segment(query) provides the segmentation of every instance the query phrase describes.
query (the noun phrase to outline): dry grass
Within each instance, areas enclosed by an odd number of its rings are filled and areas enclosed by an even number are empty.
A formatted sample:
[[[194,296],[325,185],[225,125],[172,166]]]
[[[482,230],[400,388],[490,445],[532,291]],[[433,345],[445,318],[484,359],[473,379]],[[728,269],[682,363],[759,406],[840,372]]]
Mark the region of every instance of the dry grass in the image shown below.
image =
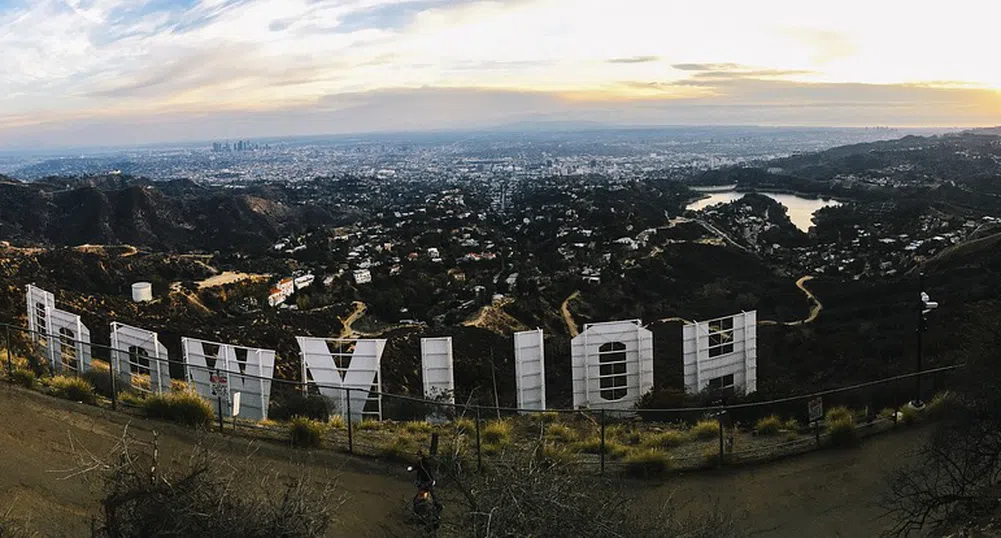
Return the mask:
[[[326,431],[326,426],[324,423],[303,417],[295,417],[289,425],[289,439],[292,446],[303,448],[316,448],[322,446],[323,437]]]
[[[545,430],[545,435],[547,439],[564,443],[570,443],[575,441],[578,437],[577,432],[568,426],[559,423],[549,425]]]
[[[644,448],[657,449],[663,450],[677,447],[687,441],[688,437],[684,432],[673,430],[668,430],[655,433],[643,437],[641,444]]]
[[[481,434],[483,443],[498,446],[508,444],[511,440],[513,432],[513,427],[510,422],[502,420],[489,421],[482,430]]]
[[[635,450],[623,459],[625,473],[630,476],[640,478],[652,478],[661,477],[669,471],[671,466],[671,460],[669,456],[660,451],[649,449]]]
[[[708,440],[718,436],[720,431],[718,420],[700,420],[690,430],[691,435],[700,440]]]
[[[195,393],[189,392],[169,393],[148,396],[142,403],[146,416],[150,418],[166,420],[193,427],[205,427],[210,425],[214,418],[214,412],[212,406],[205,400]]]
[[[758,420],[755,425],[755,429],[759,435],[776,435],[782,430],[784,425],[781,419],[776,415],[771,415],[766,417],[765,417]]]
[[[60,398],[92,405],[96,404],[97,398],[92,385],[82,378],[66,376],[57,376],[50,379],[48,383],[54,394]]]

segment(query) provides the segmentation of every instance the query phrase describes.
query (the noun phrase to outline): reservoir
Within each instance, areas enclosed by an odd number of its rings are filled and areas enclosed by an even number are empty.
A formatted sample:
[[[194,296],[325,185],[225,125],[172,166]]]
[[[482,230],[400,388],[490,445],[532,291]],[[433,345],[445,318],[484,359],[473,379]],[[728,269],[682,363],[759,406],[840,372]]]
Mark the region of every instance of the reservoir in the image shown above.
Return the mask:
[[[787,194],[760,193],[771,198],[786,207],[792,223],[801,231],[806,232],[812,224],[812,218],[816,211],[824,207],[837,206],[841,205],[839,201],[831,200],[805,198],[797,195]],[[728,203],[738,200],[746,194],[732,190],[722,191],[714,191],[704,190],[708,197],[694,202],[685,207],[689,210],[699,211],[709,206],[721,203]]]

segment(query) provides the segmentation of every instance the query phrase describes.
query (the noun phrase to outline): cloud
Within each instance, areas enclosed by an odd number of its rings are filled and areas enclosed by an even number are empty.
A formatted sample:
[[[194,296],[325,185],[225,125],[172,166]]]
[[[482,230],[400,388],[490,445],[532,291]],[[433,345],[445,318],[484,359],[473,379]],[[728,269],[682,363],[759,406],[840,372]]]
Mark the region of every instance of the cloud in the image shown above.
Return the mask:
[[[730,71],[743,69],[746,67],[736,63],[681,63],[672,65],[673,68],[680,71]]]
[[[633,57],[615,58],[607,60],[608,63],[613,64],[635,64],[656,62],[660,60],[660,57],[656,56],[631,56]]]

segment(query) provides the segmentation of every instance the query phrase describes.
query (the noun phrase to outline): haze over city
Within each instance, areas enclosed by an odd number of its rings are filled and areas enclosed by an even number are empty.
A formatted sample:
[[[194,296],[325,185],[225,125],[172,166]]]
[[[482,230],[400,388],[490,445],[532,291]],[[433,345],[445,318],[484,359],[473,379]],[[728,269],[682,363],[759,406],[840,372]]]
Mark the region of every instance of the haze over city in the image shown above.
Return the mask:
[[[996,124],[1001,110],[1001,71],[988,44],[1001,7],[973,0],[952,1],[949,11],[924,3],[846,1],[819,10],[813,3],[778,0],[751,3],[719,0],[701,2],[540,0],[495,1],[297,0],[0,0],[0,142],[9,148],[157,142],[228,137],[477,128],[523,122],[584,121],[613,125],[670,125],[979,126]]]

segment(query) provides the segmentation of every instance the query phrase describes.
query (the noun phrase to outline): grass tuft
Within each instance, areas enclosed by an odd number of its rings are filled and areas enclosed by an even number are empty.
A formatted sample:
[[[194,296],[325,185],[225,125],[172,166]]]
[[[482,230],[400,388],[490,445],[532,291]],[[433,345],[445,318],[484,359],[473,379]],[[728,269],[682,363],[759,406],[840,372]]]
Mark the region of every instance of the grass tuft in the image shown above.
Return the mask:
[[[702,440],[712,439],[718,436],[720,429],[718,421],[709,419],[698,421],[690,430],[691,434],[696,438]]]
[[[780,418],[776,415],[771,415],[766,417],[765,417],[758,420],[755,425],[755,429],[759,435],[777,435],[783,428],[783,424]]]
[[[294,417],[290,423],[288,432],[291,445],[300,448],[317,448],[321,446],[326,429],[325,423],[305,417]]]
[[[487,444],[499,446],[504,445],[510,442],[512,436],[513,428],[510,422],[498,420],[488,422],[482,430],[482,441]]]
[[[33,371],[19,368],[12,371],[9,375],[11,381],[16,384],[30,389],[35,387],[37,381],[37,377]]]
[[[335,415],[331,415],[329,420],[327,423],[328,427],[334,430],[342,430],[346,429],[347,425],[345,418],[342,415],[336,414]]]
[[[55,395],[61,398],[73,401],[80,402],[92,405],[96,404],[97,398],[92,385],[82,378],[61,375],[52,378],[49,382],[49,385]]]
[[[575,441],[579,435],[571,428],[563,424],[556,423],[548,426],[545,430],[545,435],[547,439],[564,443],[570,443]]]
[[[674,448],[681,445],[688,439],[687,435],[683,432],[675,430],[668,430],[655,433],[642,439],[641,444],[644,448],[659,449],[667,449]]]
[[[433,425],[426,421],[411,421],[405,423],[404,428],[405,431],[412,434],[426,434],[431,433],[434,429]]]
[[[193,427],[205,427],[210,426],[214,418],[214,412],[212,406],[205,400],[195,393],[189,392],[182,393],[168,393],[151,395],[141,402],[147,418],[166,420]]]

